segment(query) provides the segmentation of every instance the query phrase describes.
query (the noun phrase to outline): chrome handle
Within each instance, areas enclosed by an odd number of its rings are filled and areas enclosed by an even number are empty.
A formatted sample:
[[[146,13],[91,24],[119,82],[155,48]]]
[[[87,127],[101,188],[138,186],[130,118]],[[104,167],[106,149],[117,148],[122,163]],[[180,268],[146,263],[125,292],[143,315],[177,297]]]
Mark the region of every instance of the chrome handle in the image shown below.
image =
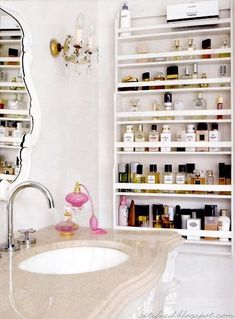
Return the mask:
[[[34,233],[37,231],[32,228],[28,228],[30,229],[20,229],[17,231],[23,235],[21,236],[17,239],[18,244],[23,245],[28,245],[28,246],[36,243],[36,238],[33,237],[32,239],[29,235],[29,234]]]

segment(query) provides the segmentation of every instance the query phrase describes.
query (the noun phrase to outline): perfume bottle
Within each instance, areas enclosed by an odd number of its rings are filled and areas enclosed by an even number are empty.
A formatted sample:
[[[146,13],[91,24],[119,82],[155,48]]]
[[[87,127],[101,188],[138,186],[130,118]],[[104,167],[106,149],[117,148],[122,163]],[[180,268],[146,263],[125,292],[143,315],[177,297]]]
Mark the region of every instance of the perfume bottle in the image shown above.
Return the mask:
[[[124,133],[123,137],[123,141],[126,143],[130,143],[134,142],[134,138],[133,127],[132,125],[127,125],[126,127],[126,131]],[[124,147],[124,151],[126,152],[130,152],[134,151],[134,148],[132,147]]]
[[[178,78],[178,66],[174,65],[167,67],[167,71],[166,80],[177,80]],[[164,87],[167,89],[171,89],[178,88],[178,85],[168,85]]]
[[[186,184],[186,165],[179,165],[178,168],[178,172],[177,172],[175,177],[176,183],[177,184],[183,185]],[[180,194],[184,194],[185,192],[186,191],[177,190],[176,193]]]
[[[161,137],[161,142],[171,142],[171,137],[170,126],[165,124],[164,124],[162,128]],[[165,147],[161,147],[161,152],[169,152],[171,151],[171,147],[166,146],[168,147],[163,146]]]
[[[188,80],[192,79],[192,76],[189,72],[189,67],[185,67],[184,73],[181,77],[182,80]],[[182,87],[189,87],[192,85],[190,84],[183,84]]]
[[[125,163],[122,163],[122,162],[118,164],[118,183],[128,183],[129,169],[129,165]],[[126,192],[129,190],[125,189],[121,189],[118,191],[122,192]]]
[[[226,185],[226,167],[225,163],[219,163],[219,185]],[[226,192],[223,191],[219,192],[219,195],[225,195],[225,193]]]
[[[130,111],[134,113],[138,111],[140,111],[139,100],[140,99],[132,99],[129,101],[130,105]],[[136,119],[133,113],[133,117],[130,117],[129,120],[134,120]]]
[[[157,129],[157,125],[152,125],[151,127],[151,131],[149,133],[149,142],[159,142],[159,135]],[[159,147],[149,147],[149,152],[155,152],[159,151]]]
[[[145,135],[143,129],[143,125],[141,124],[138,125],[138,129],[135,133],[135,142],[145,142]],[[144,152],[145,150],[145,148],[143,147],[136,147],[135,150],[137,152]]]
[[[207,123],[198,123],[197,128],[196,134],[196,138],[198,142],[207,142],[209,140],[208,127]],[[196,148],[196,150],[201,152],[208,151],[208,147],[200,147],[202,146]]]
[[[129,209],[128,222],[128,226],[135,226],[135,221],[136,217],[135,210],[135,204],[134,200],[131,200],[130,208]]]
[[[163,81],[165,80],[165,76],[164,76],[163,72],[158,72],[154,75],[153,80],[154,81]],[[158,89],[156,90],[160,89],[164,89],[165,87],[165,86],[161,84],[159,85],[157,84],[153,86],[152,89]]]
[[[129,171],[128,182],[130,183],[134,183],[134,177],[137,172],[137,166],[141,163],[137,162],[131,162],[129,166]]]
[[[220,68],[220,78],[226,78],[227,76],[227,69],[226,65],[221,65]],[[223,87],[225,86],[225,83],[220,83],[220,86]]]
[[[142,75],[142,81],[145,82],[149,82],[150,80],[150,72],[144,72]],[[143,85],[142,90],[148,90],[151,88],[148,86],[144,86]]]
[[[192,51],[197,49],[196,45],[194,45],[193,39],[189,38],[191,39],[188,39],[188,45],[186,49],[189,51]],[[196,56],[194,55],[190,55],[186,57],[187,59],[191,60],[196,58]]]
[[[228,209],[221,209],[220,212],[220,217],[218,219],[218,230],[221,231],[228,232],[230,229],[231,220],[230,219],[227,215],[228,215],[227,210]],[[229,239],[225,237],[219,237],[219,240],[222,241],[228,241]]]
[[[128,209],[126,196],[122,195],[121,197],[120,195],[120,201],[118,213],[119,219],[119,226],[128,226]]]
[[[153,103],[152,107],[154,112],[161,111],[163,111],[163,106],[159,103],[158,102],[156,99]],[[157,116],[156,116],[152,119],[155,120],[157,120],[161,117]]]
[[[145,178],[143,174],[143,165],[139,165],[141,164],[137,165],[136,173],[134,175],[134,180],[133,182],[138,184],[141,183],[145,183]],[[143,192],[143,190],[139,189],[134,189],[134,192],[141,193],[139,192]]]
[[[164,172],[163,177],[163,183],[166,184],[174,184],[174,174],[172,172],[172,165],[170,164],[165,164]],[[175,191],[165,190],[164,193],[172,193]]]
[[[219,47],[222,49],[228,49],[228,40],[226,39],[224,39],[221,46]],[[223,58],[230,57],[230,53],[220,53],[219,56],[219,58]]]
[[[202,93],[200,92],[199,92],[196,97],[193,101],[193,109],[197,111],[202,111],[207,109],[207,102],[203,97]],[[192,117],[195,119],[204,119],[207,117],[203,115],[196,115]]]
[[[182,47],[180,45],[180,40],[175,40],[174,43],[173,48],[172,48],[175,53],[179,52],[177,51],[182,51]],[[181,56],[177,55],[175,57],[174,55],[174,60],[181,60],[182,58]]]
[[[209,83],[201,83],[198,85],[202,88],[206,88],[209,87]],[[203,74],[202,72],[201,79],[205,79],[203,80],[207,79],[207,75],[205,72]]]
[[[211,39],[206,39],[202,41],[202,49],[205,50],[211,49]],[[203,54],[202,57],[202,59],[207,59],[211,58],[211,54]]]
[[[170,228],[169,225],[169,214],[168,207],[166,204],[164,207],[164,212],[162,216],[162,228]]]
[[[195,175],[194,174],[195,168],[195,164],[193,163],[187,163],[186,166],[186,184],[193,184],[193,179]],[[191,191],[188,192],[188,191],[185,193],[191,193]]]
[[[199,170],[195,170],[194,173],[194,177],[192,179],[192,184],[198,185],[202,185],[207,183],[206,182],[204,175],[203,177],[203,171]],[[193,191],[194,194],[202,194],[205,192],[199,191]]]
[[[153,204],[152,208],[153,222],[153,227],[156,228],[162,228],[162,216],[164,212],[164,209],[162,204],[157,204],[159,205]]]
[[[185,142],[185,131],[183,130],[179,131],[178,131],[176,135],[176,141],[179,142]],[[185,147],[177,147],[176,150],[178,152],[185,152]]]
[[[201,228],[201,219],[196,217],[196,212],[192,212],[192,217],[187,219],[187,229],[190,230],[200,230]],[[200,236],[191,235],[187,235],[187,239],[190,240],[200,240]]]
[[[220,136],[220,131],[218,129],[218,123],[212,123],[211,128],[211,130],[209,132],[209,142],[219,142],[221,138],[220,139],[221,134]],[[209,147],[209,151],[214,152],[218,152],[222,149],[218,147]]]
[[[193,70],[192,79],[198,79],[198,65],[199,64],[195,63],[193,65]],[[193,83],[192,87],[196,88],[200,86],[198,84],[194,84]]]
[[[213,170],[207,170],[206,173],[206,184],[209,185],[214,185],[215,183],[215,179]],[[211,194],[215,192],[213,192],[209,191],[206,193]]]
[[[166,92],[164,95],[164,110],[167,111],[171,111],[173,110],[172,95],[170,92]],[[164,116],[164,120],[171,120],[175,118],[171,116]]]
[[[149,184],[159,184],[160,182],[160,174],[161,173],[157,172],[157,165],[155,164],[150,164],[149,168],[149,172],[147,174],[146,178],[146,182]],[[148,190],[148,192],[152,193],[156,193],[158,191],[156,190]]]
[[[220,95],[217,99],[217,110],[219,110],[223,109],[223,97],[221,96]],[[223,115],[217,115],[217,119],[223,119]]]
[[[195,125],[189,124],[188,126],[187,124],[187,129],[185,135],[185,141],[188,142],[192,143],[196,141],[196,130]],[[186,147],[185,150],[187,152],[195,152],[196,150],[196,148],[194,147]]]

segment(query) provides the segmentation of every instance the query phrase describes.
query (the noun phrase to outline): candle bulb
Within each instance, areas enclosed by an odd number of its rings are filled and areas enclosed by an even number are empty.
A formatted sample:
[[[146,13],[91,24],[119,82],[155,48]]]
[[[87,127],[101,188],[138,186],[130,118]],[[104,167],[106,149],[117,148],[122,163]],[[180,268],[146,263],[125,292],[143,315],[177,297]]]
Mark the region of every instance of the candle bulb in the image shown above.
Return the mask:
[[[83,30],[85,21],[84,16],[81,12],[76,19],[75,33],[75,37],[76,43],[77,45],[81,45],[82,41],[83,34]]]

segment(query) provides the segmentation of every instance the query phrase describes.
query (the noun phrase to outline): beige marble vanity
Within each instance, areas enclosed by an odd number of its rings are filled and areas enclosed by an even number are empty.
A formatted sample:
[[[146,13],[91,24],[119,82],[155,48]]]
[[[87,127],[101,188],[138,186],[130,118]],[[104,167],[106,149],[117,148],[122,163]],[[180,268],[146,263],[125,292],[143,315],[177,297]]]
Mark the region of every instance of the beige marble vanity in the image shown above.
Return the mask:
[[[109,230],[106,235],[93,235],[88,228],[81,228],[71,239],[62,238],[53,226],[36,232],[37,242],[36,246],[21,250],[13,254],[3,253],[0,262],[0,319],[13,319],[24,318],[37,319],[41,318],[50,319],[108,319],[117,318],[124,307],[153,287],[160,279],[165,271],[168,255],[183,243],[183,239],[174,231],[150,231],[146,232]],[[23,271],[18,268],[19,263],[31,256],[50,250],[76,246],[86,246],[91,245],[95,246],[113,248],[125,252],[129,256],[128,260],[117,266],[104,270],[87,273],[67,275],[42,274]]]

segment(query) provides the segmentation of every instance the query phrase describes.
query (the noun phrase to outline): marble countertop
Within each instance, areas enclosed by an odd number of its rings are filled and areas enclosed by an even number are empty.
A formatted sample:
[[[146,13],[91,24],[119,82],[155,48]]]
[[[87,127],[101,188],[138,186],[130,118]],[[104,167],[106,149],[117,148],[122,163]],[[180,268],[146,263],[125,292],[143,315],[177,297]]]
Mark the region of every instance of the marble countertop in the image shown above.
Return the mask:
[[[37,245],[28,249],[23,248],[18,252],[11,254],[3,253],[0,262],[0,319],[17,319],[21,318],[34,319],[108,319],[117,318],[123,307],[153,287],[160,278],[165,269],[168,253],[182,244],[183,240],[175,231],[128,231],[110,230],[104,235],[91,234],[90,229],[82,228],[70,239],[63,238],[52,226],[36,232]],[[123,251],[129,255],[129,260],[117,266],[104,270],[87,273],[67,275],[42,274],[26,272],[18,268],[18,264],[25,259],[39,253],[54,249],[77,246],[86,246],[91,245],[91,240],[93,246],[97,246],[113,248]]]

